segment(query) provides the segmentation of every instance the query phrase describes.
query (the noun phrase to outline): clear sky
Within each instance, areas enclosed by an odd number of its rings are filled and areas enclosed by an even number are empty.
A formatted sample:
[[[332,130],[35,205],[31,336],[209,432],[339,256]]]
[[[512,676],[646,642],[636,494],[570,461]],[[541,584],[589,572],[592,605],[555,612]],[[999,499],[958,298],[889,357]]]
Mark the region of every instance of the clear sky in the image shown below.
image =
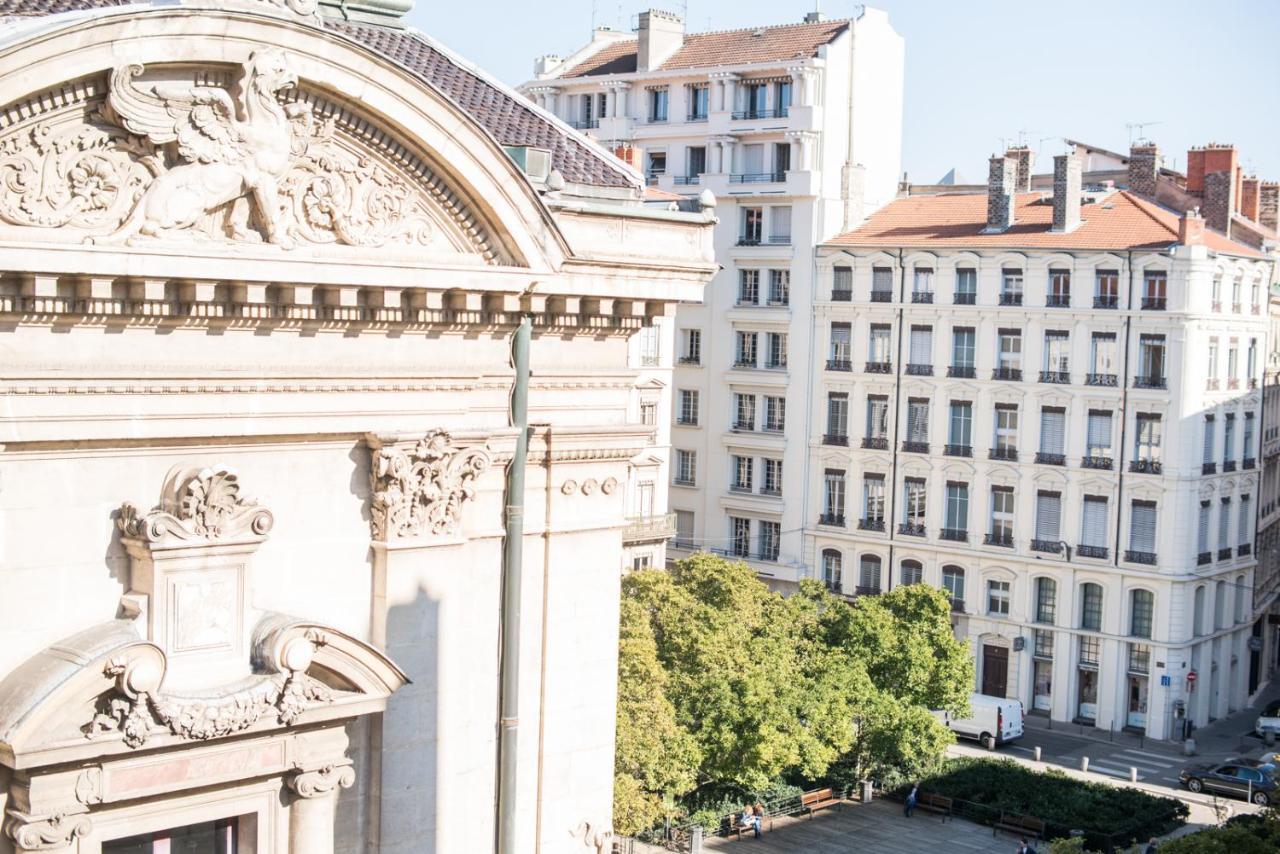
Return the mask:
[[[868,4],[886,9],[906,44],[903,167],[915,182],[933,182],[955,165],[970,181],[985,181],[986,158],[1020,135],[1039,153],[1038,171],[1049,171],[1048,157],[1061,152],[1064,136],[1125,152],[1130,139],[1126,123],[1153,122],[1144,132],[1160,145],[1168,166],[1184,169],[1187,147],[1212,141],[1235,143],[1245,165],[1266,179],[1280,179],[1280,0],[899,0],[881,0]],[[549,53],[567,54],[589,41],[594,6],[597,23],[630,31],[637,13],[651,6],[680,11],[682,0],[477,0],[471,3],[419,0],[409,21],[512,86],[530,78],[534,56]],[[812,0],[687,0],[689,32],[796,22],[815,7]],[[823,0],[821,10],[831,17],[852,15],[859,4],[839,0]]]

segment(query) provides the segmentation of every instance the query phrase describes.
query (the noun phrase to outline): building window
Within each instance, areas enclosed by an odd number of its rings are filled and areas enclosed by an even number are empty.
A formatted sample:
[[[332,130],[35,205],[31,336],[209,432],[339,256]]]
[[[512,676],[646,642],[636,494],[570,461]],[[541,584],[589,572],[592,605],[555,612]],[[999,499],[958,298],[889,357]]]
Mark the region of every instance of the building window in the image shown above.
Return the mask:
[[[1225,472],[1234,469],[1234,465],[1235,455],[1234,451],[1235,439],[1235,413],[1227,413],[1224,418],[1224,426],[1223,467]]]
[[[787,367],[787,345],[788,337],[786,333],[771,332],[767,334],[768,353],[765,367],[769,369],[782,369]]]
[[[783,269],[770,269],[770,276],[769,305],[784,306],[789,305],[790,279],[790,271]]]
[[[870,328],[868,354],[868,362],[873,365],[880,366],[886,366],[890,364],[891,360],[890,354],[891,328],[888,324],[872,324]]]
[[[1212,278],[1211,291],[1211,307],[1214,312],[1221,312],[1221,292],[1222,278],[1221,274],[1217,274]]]
[[[732,396],[734,400],[734,417],[733,430],[755,431],[756,417],[756,396],[752,394],[736,393]]]
[[[1227,590],[1225,581],[1220,580],[1215,583],[1214,592],[1215,599],[1214,606],[1214,626],[1215,630],[1225,628],[1226,622]]]
[[[688,88],[687,96],[689,105],[688,116],[689,121],[701,121],[707,119],[709,112],[709,96],[710,88],[708,84],[691,84]]]
[[[904,450],[927,453],[928,449],[929,417],[930,405],[928,399],[914,398],[909,398],[907,409],[907,434]]]
[[[823,523],[843,526],[844,522],[846,497],[845,474],[844,470],[826,469],[824,476],[824,504]]]
[[[1240,499],[1237,539],[1238,545],[1242,548],[1251,545],[1251,539],[1250,531],[1252,519],[1251,498],[1250,494],[1243,494]]]
[[[688,365],[699,365],[701,361],[701,329],[683,329],[681,333],[681,350],[680,363]]]
[[[742,227],[740,241],[740,245],[759,245],[763,238],[763,207],[758,207],[742,207],[741,221]]]
[[[908,373],[919,375],[928,375],[932,373],[932,327],[914,325],[910,328]]]
[[[995,408],[995,432],[992,457],[996,459],[1017,460],[1018,412],[1016,405],[1008,404],[997,404]]]
[[[1205,609],[1206,589],[1204,585],[1196,587],[1194,598],[1193,623],[1193,631],[1196,636],[1204,635],[1204,623]]]
[[[1046,303],[1048,307],[1068,307],[1070,303],[1070,272],[1065,270],[1049,270],[1049,288]]]
[[[705,146],[691,146],[686,149],[686,183],[693,183],[707,171],[707,150]],[[677,178],[677,183],[681,182]]]
[[[632,570],[637,572],[651,568],[652,562],[652,555],[648,553],[634,555],[632,563]]]
[[[1036,600],[1035,621],[1039,623],[1054,624],[1056,615],[1056,583],[1053,579],[1046,577],[1038,577],[1036,581]]]
[[[1144,276],[1144,294],[1142,304],[1142,308],[1150,310],[1164,310],[1167,306],[1167,274],[1162,271],[1147,271]]]
[[[1050,491],[1038,491],[1036,503],[1036,541],[1033,545],[1037,551],[1047,551],[1057,553],[1060,549],[1060,528],[1062,508],[1061,503],[1061,493]]]
[[[933,284],[934,270],[930,268],[915,267],[913,271],[913,280],[912,301],[918,303],[933,303]]]
[[[988,601],[986,610],[989,615],[1005,616],[1009,615],[1010,593],[1010,582],[990,578],[987,582]]]
[[[852,338],[851,325],[847,323],[831,323],[830,346],[828,368],[835,370],[850,370],[852,357]]]
[[[1106,559],[1107,555],[1108,501],[1107,497],[1085,495],[1083,503],[1080,545],[1076,551],[1082,556]]]
[[[699,421],[699,392],[695,390],[680,390],[679,395],[678,424],[696,426]]]
[[[1250,338],[1247,353],[1246,377],[1251,387],[1256,383],[1257,377],[1256,373],[1257,363],[1257,338]]]
[[[832,296],[832,301],[850,301],[852,297],[852,268],[847,266],[838,266],[833,269]]]
[[[1041,380],[1051,382],[1066,383],[1070,381],[1069,353],[1070,349],[1070,342],[1069,333],[1064,331],[1046,331],[1044,338],[1044,364],[1043,368],[1045,375]]]
[[[834,549],[824,549],[822,553],[822,564],[823,582],[828,590],[837,593],[842,591],[842,554]]]
[[[691,548],[694,540],[694,529],[695,515],[693,511],[681,510],[674,511],[676,525],[675,546],[679,548]]]
[[[1117,369],[1117,337],[1115,333],[1109,332],[1094,332],[1091,338],[1091,361],[1090,374],[1087,379],[1088,385],[1112,386],[1116,385]]]
[[[1243,276],[1235,276],[1232,282],[1232,311],[1238,313],[1241,307],[1242,280]]]
[[[977,274],[975,269],[969,268],[957,268],[955,283],[955,304],[976,304],[976,294]]]
[[[1135,379],[1137,387],[1154,388],[1165,388],[1166,355],[1165,335],[1141,334],[1139,341],[1139,356],[1138,375]]]
[[[1261,302],[1260,297],[1262,286],[1262,276],[1257,276],[1252,280],[1251,287],[1251,296],[1250,300],[1253,314],[1260,313]]]
[[[781,528],[780,523],[771,521],[760,521],[759,526],[759,558],[764,561],[774,562],[778,560],[780,551],[780,540]]]
[[[893,272],[891,268],[875,267],[872,273],[872,279],[871,298],[873,302],[880,301],[886,302],[891,301]]]
[[[660,346],[661,342],[659,326],[647,326],[642,328],[637,336],[640,354],[640,364],[644,367],[651,367],[660,365]]]
[[[696,459],[696,451],[691,450],[677,449],[675,453],[676,465],[675,483],[679,485],[690,486],[696,485],[697,464]]]
[[[760,271],[755,269],[741,269],[739,273],[739,292],[737,301],[739,305],[759,305],[760,277]]]
[[[864,527],[873,530],[883,530],[885,505],[885,481],[883,475],[869,475],[864,476],[863,482],[864,512]]]
[[[947,565],[942,568],[942,580],[943,588],[952,600],[953,609],[962,609],[965,598],[965,573],[962,568],[952,565]]]
[[[649,92],[649,113],[648,118],[650,122],[657,122],[659,123],[668,121],[668,109],[669,95],[668,88],[651,89]]]
[[[1227,384],[1229,389],[1238,388],[1239,373],[1238,370],[1238,344],[1237,339],[1232,338],[1230,341],[1227,353]]]
[[[1220,559],[1225,559],[1231,557],[1230,531],[1231,497],[1221,497],[1220,502],[1217,538]]]
[[[1094,308],[1114,308],[1118,307],[1119,285],[1119,275],[1117,270],[1099,270],[1096,275],[1096,285],[1094,303]]]
[[[847,444],[848,428],[848,394],[841,392],[832,392],[828,394],[827,419],[827,436],[841,444]]]
[[[1202,565],[1212,562],[1212,554],[1209,540],[1211,523],[1211,500],[1202,500],[1199,507],[1198,516],[1197,541],[1197,564]]]
[[[641,402],[640,407],[640,420],[642,425],[647,426],[655,426],[657,422],[657,403],[653,402]]]
[[[791,102],[792,88],[792,84],[790,80],[782,80],[774,83],[774,103],[777,117],[787,117]]]
[[[969,496],[968,485],[962,482],[948,481],[946,485],[945,500],[945,530],[951,534],[967,536],[969,513]],[[948,539],[960,539],[960,536],[949,536]]]
[[[773,165],[772,180],[777,181],[785,180],[786,174],[791,168],[791,144],[788,142],[779,142],[773,144]]]
[[[750,492],[753,488],[754,458],[746,456],[732,455],[731,459],[733,472],[731,487],[734,491]]]
[[[1054,650],[1054,633],[1048,630],[1036,629],[1033,633],[1034,642],[1033,647],[1033,656],[1038,659],[1043,659],[1047,661],[1052,661]],[[1043,691],[1037,690],[1035,694],[1049,694],[1048,690]]]
[[[1133,589],[1130,595],[1130,636],[1151,639],[1153,630],[1154,596],[1150,591],[1141,589]]]
[[[913,560],[904,560],[901,564],[900,572],[901,576],[901,585],[907,585],[920,584],[923,579],[923,566],[919,561]]]
[[[735,334],[736,344],[735,367],[755,368],[757,365],[758,333],[752,332],[737,331]]]
[[[1099,584],[1089,582],[1081,585],[1081,616],[1080,629],[1095,631],[1101,631],[1103,608],[1103,589]]]
[[[1128,673],[1145,674],[1149,673],[1150,663],[1150,646],[1143,644],[1128,644]]]
[[[1215,415],[1209,414],[1204,417],[1203,426],[1202,461],[1203,473],[1210,473],[1214,470],[1215,428]]]
[[[918,478],[905,478],[904,483],[904,511],[903,516],[904,526],[902,531],[903,535],[921,536],[925,535],[926,508],[927,504],[926,481]]]
[[[971,454],[972,438],[972,403],[967,401],[951,401],[950,406],[950,414],[948,432],[948,454],[964,456]]]
[[[1013,487],[992,487],[991,494],[992,499],[991,524],[989,539],[990,544],[1006,546],[1013,546],[1013,528],[1015,505]]]
[[[764,424],[763,429],[770,432],[782,432],[785,428],[785,417],[786,401],[784,396],[765,396]]]
[[[869,447],[886,447],[887,437],[888,401],[887,396],[871,395],[867,399],[867,412],[866,437],[870,442]]]
[[[733,556],[746,558],[750,556],[751,530],[751,521],[746,518],[729,516],[731,535],[730,551]]]
[[[1155,557],[1156,515],[1156,502],[1134,500],[1131,506],[1130,549],[1134,554],[1129,558],[1137,562],[1154,563]]]
[[[1095,462],[1094,467],[1111,468],[1113,426],[1112,425],[1112,412],[1105,410],[1090,410],[1088,414],[1087,427],[1087,450],[1088,458]],[[1106,460],[1106,466],[1101,465],[1102,460]]]
[[[1057,407],[1042,407],[1040,425],[1040,450],[1037,462],[1060,465],[1065,463],[1065,441],[1066,413],[1065,409]]]
[[[881,569],[882,563],[880,557],[873,555],[864,555],[860,558],[858,593],[861,595],[865,594],[874,595],[879,593],[881,589]]]
[[[1023,299],[1023,271],[1019,269],[1004,269],[1002,273],[1002,287],[1000,297],[1001,305],[1022,305]]]
[[[951,369],[952,376],[973,378],[975,365],[975,329],[970,327],[954,327]]]
[[[770,230],[769,243],[774,244],[790,244],[792,239],[791,218],[792,208],[788,206],[771,206],[770,211]]]
[[[1160,452],[1162,427],[1160,414],[1150,413],[1138,413],[1136,417],[1136,424],[1134,454],[1135,461],[1141,463],[1158,463],[1160,459]]]
[[[666,173],[666,151],[651,151],[647,153],[647,159],[646,176],[650,184],[657,183],[657,179],[662,175]]]
[[[1012,329],[1000,329],[998,337],[997,379],[1019,379],[1022,363],[1022,338],[1020,330]]]
[[[762,459],[763,467],[763,478],[760,492],[763,494],[780,495],[782,490],[782,460],[767,458]]]
[[[1218,388],[1219,382],[1219,340],[1215,337],[1211,337],[1208,342],[1207,363],[1207,385],[1209,389],[1214,389]]]

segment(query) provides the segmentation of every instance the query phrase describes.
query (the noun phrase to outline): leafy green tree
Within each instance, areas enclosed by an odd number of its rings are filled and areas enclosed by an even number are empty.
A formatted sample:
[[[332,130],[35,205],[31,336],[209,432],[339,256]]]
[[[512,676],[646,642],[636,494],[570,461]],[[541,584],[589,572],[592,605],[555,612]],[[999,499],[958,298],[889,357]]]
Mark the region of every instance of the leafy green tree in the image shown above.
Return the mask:
[[[1158,849],[1163,854],[1273,854],[1280,849],[1280,808],[1274,805],[1257,815],[1243,814],[1232,818],[1220,827],[1211,828],[1184,836],[1163,845]]]
[[[668,678],[657,657],[657,648],[648,616],[638,602],[624,598],[621,603],[618,694],[614,795],[614,825],[621,833],[632,834],[651,826],[663,818],[674,798],[695,788],[699,756],[697,746],[690,734],[677,724],[675,710],[666,693]]]

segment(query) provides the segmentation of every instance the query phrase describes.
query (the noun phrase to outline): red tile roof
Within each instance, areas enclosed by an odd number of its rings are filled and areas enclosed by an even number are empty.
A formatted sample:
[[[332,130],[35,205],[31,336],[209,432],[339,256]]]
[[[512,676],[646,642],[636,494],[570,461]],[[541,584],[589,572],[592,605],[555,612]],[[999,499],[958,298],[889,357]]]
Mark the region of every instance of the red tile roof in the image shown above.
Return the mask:
[[[815,56],[819,47],[829,43],[850,27],[848,18],[821,22],[691,34],[686,34],[681,47],[658,67],[660,71],[782,61]],[[638,39],[626,39],[610,43],[558,76],[566,78],[632,73],[637,71]]]
[[[892,247],[935,249],[1045,249],[1119,251],[1128,250],[1162,250],[1177,242],[1179,214],[1126,191],[1117,191],[1081,208],[1082,225],[1068,233],[1052,232],[1052,202],[1043,194],[1036,192],[1017,195],[1014,225],[1002,233],[986,233],[987,195],[982,193],[928,195],[899,198],[877,211],[861,227],[827,241],[827,246]],[[1254,249],[1206,229],[1205,245],[1215,252],[1253,257],[1264,257]]]

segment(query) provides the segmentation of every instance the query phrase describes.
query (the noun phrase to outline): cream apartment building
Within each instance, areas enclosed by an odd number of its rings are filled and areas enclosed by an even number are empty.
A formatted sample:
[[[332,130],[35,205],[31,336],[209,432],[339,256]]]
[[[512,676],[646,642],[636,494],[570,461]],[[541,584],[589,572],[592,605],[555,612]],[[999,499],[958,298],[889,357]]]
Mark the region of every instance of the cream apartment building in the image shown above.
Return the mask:
[[[815,275],[814,246],[858,223],[864,213],[889,201],[896,191],[900,155],[903,43],[882,11],[866,8],[857,19],[829,20],[813,13],[803,23],[719,32],[686,33],[680,17],[656,10],[641,14],[635,35],[599,29],[590,43],[568,57],[544,56],[537,61],[535,78],[519,88],[529,98],[643,170],[653,195],[664,200],[714,198],[719,221],[715,238],[716,259],[722,267],[700,304],[682,303],[676,316],[669,506],[675,517],[674,556],[705,548],[748,559],[764,579],[785,590],[806,574],[801,532],[805,524],[803,489],[782,485],[802,483],[808,462],[806,416],[819,378],[810,362]]]
[[[620,565],[644,537],[630,518],[671,396],[660,326],[678,303],[697,302],[714,271],[714,210],[693,200],[678,211],[647,206],[642,176],[404,22],[405,2],[320,6],[309,0],[121,4],[112,0],[7,2],[0,44],[0,489],[0,853],[155,854],[180,851],[568,854],[610,846]]]
[[[1154,738],[1180,738],[1187,719],[1200,726],[1246,702],[1253,606],[1263,359],[1268,350],[1268,292],[1275,275],[1273,258],[1215,232],[1194,212],[1180,216],[1139,193],[1109,185],[1082,187],[1079,155],[1055,157],[1052,191],[1030,191],[1030,152],[1021,148],[991,160],[987,192],[901,197],[819,250],[814,318],[816,349],[824,357],[814,383],[806,556],[818,576],[846,596],[872,595],[903,584],[925,582],[945,588],[952,598],[957,631],[970,642],[977,664],[977,691],[1022,699],[1028,711],[1108,729],[1135,728]]]

